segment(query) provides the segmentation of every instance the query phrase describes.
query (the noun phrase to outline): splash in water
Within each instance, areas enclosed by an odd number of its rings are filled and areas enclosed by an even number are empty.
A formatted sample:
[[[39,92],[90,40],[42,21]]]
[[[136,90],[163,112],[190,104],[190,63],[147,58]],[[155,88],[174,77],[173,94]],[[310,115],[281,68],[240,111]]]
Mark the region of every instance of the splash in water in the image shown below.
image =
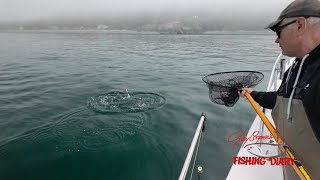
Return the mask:
[[[92,97],[88,100],[88,104],[89,108],[94,110],[95,111],[105,113],[127,113],[140,112],[144,112],[156,109],[160,107],[165,104],[165,99],[163,96],[153,93],[136,92],[129,95],[129,94],[126,88],[126,93],[117,91],[107,93],[98,95]]]
[[[127,88],[126,90],[127,94],[127,98],[130,98],[130,93],[129,95]]]

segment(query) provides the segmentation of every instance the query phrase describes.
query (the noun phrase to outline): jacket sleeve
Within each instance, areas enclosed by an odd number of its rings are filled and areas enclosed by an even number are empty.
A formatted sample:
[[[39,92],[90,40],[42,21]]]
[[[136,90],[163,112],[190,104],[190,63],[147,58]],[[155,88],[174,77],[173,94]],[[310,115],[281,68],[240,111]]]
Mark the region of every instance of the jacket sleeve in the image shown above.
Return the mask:
[[[273,109],[274,105],[275,107],[276,102],[277,92],[262,92],[252,91],[250,95],[251,95],[253,99],[263,107],[269,109]]]

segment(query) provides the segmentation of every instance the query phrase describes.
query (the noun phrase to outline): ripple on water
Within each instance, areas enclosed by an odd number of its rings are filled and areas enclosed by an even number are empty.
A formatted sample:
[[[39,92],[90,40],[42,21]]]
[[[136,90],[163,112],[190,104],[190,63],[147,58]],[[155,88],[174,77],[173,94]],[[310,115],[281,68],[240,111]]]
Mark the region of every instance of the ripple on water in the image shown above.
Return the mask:
[[[32,129],[17,136],[3,141],[0,144],[0,160],[6,159],[12,157],[26,159],[33,157],[36,162],[36,157],[40,158],[40,154],[29,155],[27,158],[24,154],[18,151],[27,152],[36,152],[41,151],[44,156],[49,156],[53,158],[57,156],[60,157],[73,152],[100,152],[109,149],[109,150],[119,145],[125,145],[131,141],[137,134],[143,134],[146,116],[141,113],[132,113],[108,115],[96,113],[86,108],[70,112],[58,121],[59,122],[47,124],[43,126]]]
[[[95,111],[103,113],[123,113],[144,112],[149,111],[160,107],[165,104],[166,99],[162,96],[154,93],[149,93],[137,92],[128,94],[123,92],[113,91],[115,92],[111,92],[94,96],[90,98],[87,102],[89,108],[94,110]]]
[[[120,114],[120,113],[108,115],[94,112],[86,108],[83,108],[67,114],[56,122],[32,129],[8,141],[4,144],[0,145],[0,161],[3,160],[7,163],[0,165],[3,169],[31,167],[37,167],[44,163],[58,162],[59,159],[64,163],[68,164],[68,161],[64,162],[65,157],[93,157],[100,153],[101,158],[106,158],[106,161],[114,162],[112,166],[103,165],[112,168],[121,169],[124,165],[133,170],[129,175],[146,168],[158,169],[157,174],[161,179],[172,179],[176,174],[176,170],[170,166],[176,162],[174,160],[176,155],[175,148],[162,139],[161,133],[151,130],[146,119],[151,119],[150,114],[146,113],[130,113]],[[154,171],[152,174],[146,173],[141,173],[145,176],[154,176]],[[149,158],[144,158],[147,154]]]
[[[144,126],[145,116],[139,113],[135,114],[115,114],[107,116],[103,114],[98,114],[91,111],[87,110],[85,111],[63,117],[60,121],[53,126],[53,134],[59,141],[56,142],[56,148],[58,152],[64,151],[68,151],[91,152],[102,151],[106,149],[109,149],[116,145],[128,143],[133,136],[144,129],[140,128]]]

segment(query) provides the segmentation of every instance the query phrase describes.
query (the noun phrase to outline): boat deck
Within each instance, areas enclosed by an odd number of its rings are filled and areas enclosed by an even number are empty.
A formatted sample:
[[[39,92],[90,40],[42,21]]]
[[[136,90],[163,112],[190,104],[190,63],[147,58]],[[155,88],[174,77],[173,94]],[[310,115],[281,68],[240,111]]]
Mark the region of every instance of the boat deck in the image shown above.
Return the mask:
[[[270,161],[266,161],[265,165],[245,165],[233,164],[233,165],[227,177],[228,180],[270,180],[270,179],[275,180],[283,180],[282,167],[281,165],[271,165]],[[245,147],[246,145],[254,143],[247,140],[240,149],[237,155],[239,157],[257,157],[250,153],[253,153],[265,157],[265,156],[278,154],[278,150],[277,146],[271,146],[261,145],[260,148],[258,144],[249,150],[250,147]],[[252,135],[253,132],[259,130],[262,122],[259,116],[257,116],[254,121],[248,133],[247,137]],[[269,120],[273,123],[270,110],[267,110],[266,115]],[[263,129],[263,134],[266,135],[270,134],[265,126]]]

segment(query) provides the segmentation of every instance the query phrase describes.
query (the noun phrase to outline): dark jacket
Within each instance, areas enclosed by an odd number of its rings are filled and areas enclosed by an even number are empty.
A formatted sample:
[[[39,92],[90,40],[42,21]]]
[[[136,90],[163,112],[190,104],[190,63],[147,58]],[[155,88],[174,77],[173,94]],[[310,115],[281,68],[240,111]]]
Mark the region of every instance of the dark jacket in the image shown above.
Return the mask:
[[[313,72],[309,79],[306,83],[308,85],[300,90],[296,90],[293,99],[301,99],[311,125],[313,130],[316,135],[319,142],[320,142],[320,70],[318,65],[320,62],[320,45],[311,52],[303,64],[301,74],[298,82],[300,82],[308,73]],[[294,63],[289,77],[288,82],[286,82],[289,70],[285,72],[283,80],[277,92],[260,92],[252,91],[251,95],[255,101],[265,108],[269,109],[273,109],[275,105],[277,96],[281,96],[289,98],[291,93],[293,89],[293,85],[298,71],[301,61],[300,59],[296,59]],[[315,67],[318,67],[315,71],[311,69]]]

